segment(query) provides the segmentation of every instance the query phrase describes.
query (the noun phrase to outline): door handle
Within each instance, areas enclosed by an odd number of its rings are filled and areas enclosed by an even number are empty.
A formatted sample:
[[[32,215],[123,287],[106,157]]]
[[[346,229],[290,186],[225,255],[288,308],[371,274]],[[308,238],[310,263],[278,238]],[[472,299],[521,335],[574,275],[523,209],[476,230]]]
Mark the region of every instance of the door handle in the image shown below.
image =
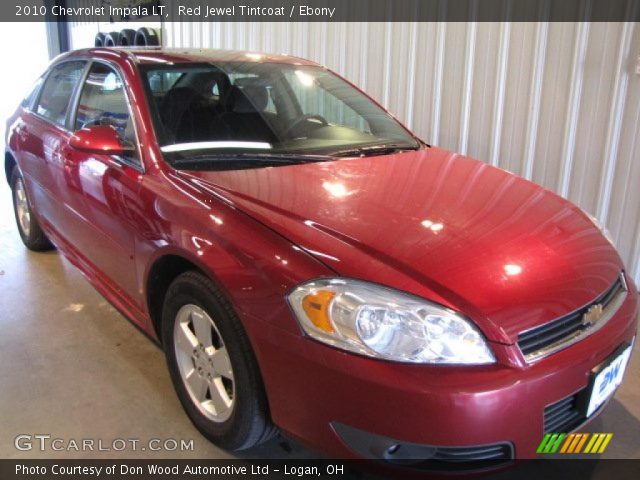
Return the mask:
[[[124,167],[124,163],[118,160],[112,156],[109,156],[107,162],[109,166],[120,170]]]
[[[16,127],[16,132],[21,141],[25,141],[27,137],[29,132],[28,129],[25,124],[21,124]]]
[[[73,168],[77,163],[73,158],[72,151],[69,149],[65,148],[64,147],[60,153],[61,160],[62,159],[63,166],[67,169]]]

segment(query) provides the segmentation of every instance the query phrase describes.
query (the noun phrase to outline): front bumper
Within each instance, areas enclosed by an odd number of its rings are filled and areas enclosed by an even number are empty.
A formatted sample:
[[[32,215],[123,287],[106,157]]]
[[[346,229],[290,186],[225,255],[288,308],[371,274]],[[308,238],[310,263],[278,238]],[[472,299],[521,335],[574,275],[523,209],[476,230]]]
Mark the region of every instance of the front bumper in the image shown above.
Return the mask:
[[[508,443],[517,458],[533,458],[544,433],[544,409],[587,388],[591,370],[605,360],[623,344],[632,341],[637,331],[638,295],[633,288],[615,316],[597,333],[568,348],[530,365],[513,363],[513,359],[519,355],[514,345],[491,345],[499,361],[496,365],[475,367],[431,366],[391,363],[342,352],[299,335],[281,330],[257,319],[247,319],[248,329],[262,370],[273,420],[288,435],[335,458],[361,458],[364,454],[350,447],[334,428],[336,424],[411,444],[447,447],[467,447]]]

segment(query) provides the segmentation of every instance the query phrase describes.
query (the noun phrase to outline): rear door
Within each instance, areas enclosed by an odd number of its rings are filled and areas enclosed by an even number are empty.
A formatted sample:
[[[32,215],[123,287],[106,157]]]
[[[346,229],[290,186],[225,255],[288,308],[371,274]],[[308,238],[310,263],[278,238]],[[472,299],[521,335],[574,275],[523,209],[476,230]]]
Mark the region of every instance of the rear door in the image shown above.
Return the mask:
[[[21,139],[21,166],[27,185],[31,199],[44,222],[54,226],[58,232],[65,236],[72,235],[74,221],[65,205],[65,191],[60,189],[60,183],[56,181],[62,169],[61,149],[69,140],[71,133],[67,127],[67,117],[71,98],[80,80],[87,62],[78,60],[63,62],[53,67],[47,76],[32,110],[24,115],[24,124],[20,126],[19,135]]]

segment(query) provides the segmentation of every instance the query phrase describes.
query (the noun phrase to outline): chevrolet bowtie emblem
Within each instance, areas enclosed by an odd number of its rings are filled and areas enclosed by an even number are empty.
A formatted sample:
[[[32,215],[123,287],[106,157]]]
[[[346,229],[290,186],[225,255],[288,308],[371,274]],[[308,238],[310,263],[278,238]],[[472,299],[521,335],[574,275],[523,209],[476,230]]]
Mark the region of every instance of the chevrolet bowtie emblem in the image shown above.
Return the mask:
[[[582,321],[582,325],[586,327],[591,327],[595,325],[602,317],[604,312],[602,304],[596,304],[591,306],[583,316]]]

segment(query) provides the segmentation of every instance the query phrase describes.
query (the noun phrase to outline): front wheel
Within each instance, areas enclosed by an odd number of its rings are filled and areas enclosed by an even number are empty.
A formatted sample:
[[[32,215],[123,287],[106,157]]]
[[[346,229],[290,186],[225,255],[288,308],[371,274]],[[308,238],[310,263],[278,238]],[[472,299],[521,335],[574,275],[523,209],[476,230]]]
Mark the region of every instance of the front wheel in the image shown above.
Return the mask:
[[[15,218],[19,233],[23,242],[28,249],[35,251],[44,251],[53,249],[54,247],[43,232],[35,216],[29,200],[24,180],[17,166],[14,166],[11,177],[11,185]]]
[[[231,450],[239,450],[249,448],[270,438],[276,431],[269,418],[268,408],[260,373],[247,336],[234,311],[210,279],[197,272],[187,272],[177,277],[168,290],[163,307],[162,332],[166,358],[173,383],[182,405],[192,422],[204,436],[219,446]]]

